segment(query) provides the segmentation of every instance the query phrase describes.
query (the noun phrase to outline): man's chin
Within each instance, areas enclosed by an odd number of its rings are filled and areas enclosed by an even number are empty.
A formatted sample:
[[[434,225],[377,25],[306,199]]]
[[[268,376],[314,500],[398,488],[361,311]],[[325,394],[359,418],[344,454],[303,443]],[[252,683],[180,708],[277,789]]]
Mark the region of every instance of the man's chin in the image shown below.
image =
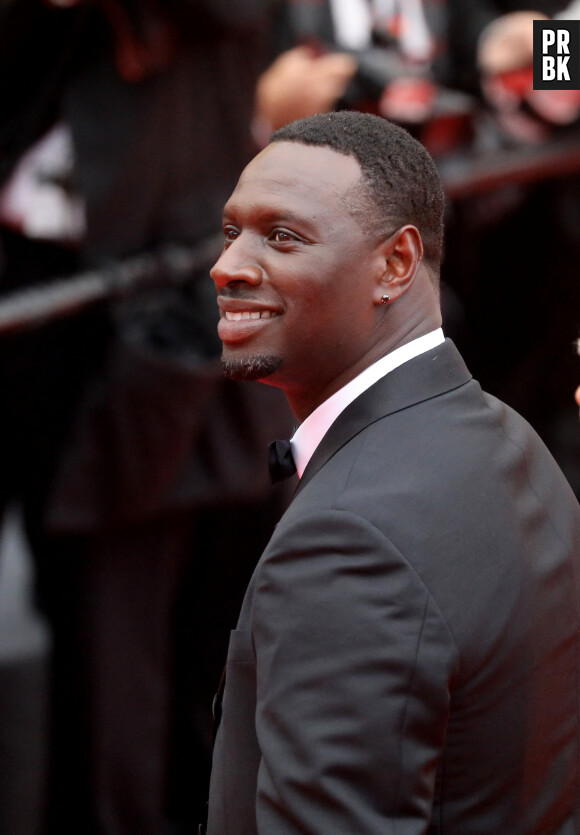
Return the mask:
[[[269,377],[278,370],[282,362],[282,358],[274,355],[255,355],[243,357],[230,357],[222,355],[221,363],[224,374],[231,379],[239,381],[251,381],[262,380]]]

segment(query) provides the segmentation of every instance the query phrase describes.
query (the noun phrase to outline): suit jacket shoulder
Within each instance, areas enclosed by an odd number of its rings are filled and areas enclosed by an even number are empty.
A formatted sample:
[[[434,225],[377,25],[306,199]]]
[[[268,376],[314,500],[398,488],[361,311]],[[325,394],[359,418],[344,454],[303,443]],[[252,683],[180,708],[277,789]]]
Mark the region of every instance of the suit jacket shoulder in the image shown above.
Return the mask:
[[[331,428],[308,465],[294,500],[278,526],[256,570],[240,615],[239,630],[247,636],[246,683],[227,686],[218,749],[221,762],[245,761],[248,745],[240,728],[249,724],[256,739],[251,755],[258,766],[243,774],[243,791],[231,771],[214,773],[212,809],[223,812],[223,795],[251,797],[252,821],[208,830],[212,833],[374,833],[470,835],[500,832],[534,835],[563,831],[578,812],[578,721],[580,512],[576,500],[549,453],[530,427],[508,407],[480,391],[449,341],[392,372],[350,405]]]

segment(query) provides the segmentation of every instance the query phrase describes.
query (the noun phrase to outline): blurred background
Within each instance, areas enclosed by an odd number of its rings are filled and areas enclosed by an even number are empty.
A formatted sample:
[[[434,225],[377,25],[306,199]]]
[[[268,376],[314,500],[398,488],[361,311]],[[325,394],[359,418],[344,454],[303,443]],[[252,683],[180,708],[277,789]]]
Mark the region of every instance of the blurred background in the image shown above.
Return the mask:
[[[532,90],[532,20],[579,17],[580,3],[437,0],[0,0],[0,510],[0,834],[10,835],[194,835],[206,799],[211,749],[211,704],[243,593],[254,564],[289,498],[288,487],[269,487],[264,451],[269,440],[290,434],[294,421],[279,391],[255,384],[240,385],[221,379],[214,290],[207,272],[221,249],[220,212],[243,166],[279,126],[310,113],[348,108],[372,112],[404,125],[435,156],[448,196],[442,291],[444,327],[483,386],[518,410],[535,426],[580,496],[580,429],[574,391],[580,382],[576,342],[580,334],[580,92]]]

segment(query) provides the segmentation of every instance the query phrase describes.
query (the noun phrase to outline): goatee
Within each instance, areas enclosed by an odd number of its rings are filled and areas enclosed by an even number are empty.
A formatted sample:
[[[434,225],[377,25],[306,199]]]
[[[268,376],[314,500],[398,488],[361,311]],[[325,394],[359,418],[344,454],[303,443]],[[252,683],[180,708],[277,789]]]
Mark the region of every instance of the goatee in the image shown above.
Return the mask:
[[[282,361],[281,357],[272,355],[254,355],[252,356],[237,358],[227,358],[222,356],[221,362],[224,374],[231,379],[239,381],[253,381],[262,379],[275,373],[279,368]]]

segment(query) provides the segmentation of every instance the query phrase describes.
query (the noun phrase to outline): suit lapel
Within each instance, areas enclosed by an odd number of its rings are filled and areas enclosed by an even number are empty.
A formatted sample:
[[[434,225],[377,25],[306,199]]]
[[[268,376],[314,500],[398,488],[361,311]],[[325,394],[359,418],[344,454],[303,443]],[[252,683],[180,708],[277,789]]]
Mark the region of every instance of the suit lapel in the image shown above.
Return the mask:
[[[330,428],[315,451],[306,468],[296,490],[297,495],[324,466],[334,454],[357,434],[375,421],[463,385],[470,380],[471,376],[453,342],[447,339],[443,344],[405,363],[383,377],[352,402],[339,416]]]

